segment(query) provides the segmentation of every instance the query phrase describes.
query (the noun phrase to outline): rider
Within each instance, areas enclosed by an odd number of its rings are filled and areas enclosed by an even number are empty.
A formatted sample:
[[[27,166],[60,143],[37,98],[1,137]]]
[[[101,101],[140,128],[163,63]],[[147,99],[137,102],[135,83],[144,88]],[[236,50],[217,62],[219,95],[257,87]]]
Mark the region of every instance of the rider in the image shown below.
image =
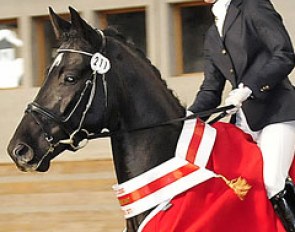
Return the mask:
[[[214,3],[212,11],[215,16],[215,25],[212,25],[207,33],[205,41],[205,63],[204,72],[205,78],[195,99],[189,110],[195,113],[217,107],[221,102],[222,94],[226,81],[229,81],[233,89],[225,100],[225,105],[235,105],[234,109],[227,112],[233,116],[231,121],[247,133],[251,134],[262,151],[264,170],[264,181],[268,196],[287,231],[295,231],[295,194],[294,189],[290,188],[285,183],[295,153],[295,89],[288,78],[288,74],[293,70],[295,62],[295,56],[289,36],[282,22],[281,16],[277,13],[269,0],[203,0],[207,3]]]

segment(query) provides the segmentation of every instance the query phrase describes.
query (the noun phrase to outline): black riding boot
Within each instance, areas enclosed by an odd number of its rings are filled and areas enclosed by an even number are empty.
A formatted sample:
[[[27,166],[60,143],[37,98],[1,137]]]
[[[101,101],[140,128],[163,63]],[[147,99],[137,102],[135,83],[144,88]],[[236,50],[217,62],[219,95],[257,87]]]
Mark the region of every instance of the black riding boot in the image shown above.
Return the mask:
[[[295,232],[295,188],[293,183],[291,179],[288,178],[286,181],[285,189],[280,192],[272,198],[270,200],[273,205],[275,211],[279,217],[287,232]]]

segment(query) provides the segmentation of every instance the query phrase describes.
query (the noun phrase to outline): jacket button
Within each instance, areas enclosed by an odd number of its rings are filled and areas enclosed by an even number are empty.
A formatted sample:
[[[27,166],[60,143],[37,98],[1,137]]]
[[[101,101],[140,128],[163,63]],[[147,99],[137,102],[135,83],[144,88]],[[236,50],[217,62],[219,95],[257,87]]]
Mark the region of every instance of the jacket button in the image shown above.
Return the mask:
[[[231,74],[234,74],[234,69],[231,69],[229,70]]]
[[[228,52],[224,49],[222,49],[221,53],[224,55],[228,54],[226,53]]]

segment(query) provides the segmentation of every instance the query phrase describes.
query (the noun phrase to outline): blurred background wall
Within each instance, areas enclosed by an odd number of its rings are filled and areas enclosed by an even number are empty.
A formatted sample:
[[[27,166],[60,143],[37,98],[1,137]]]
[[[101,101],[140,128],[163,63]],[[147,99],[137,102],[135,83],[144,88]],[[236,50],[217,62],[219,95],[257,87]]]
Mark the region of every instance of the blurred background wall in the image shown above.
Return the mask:
[[[32,101],[44,79],[46,68],[55,54],[56,43],[48,17],[48,6],[53,7],[55,11],[68,20],[68,5],[77,9],[88,22],[95,27],[104,28],[110,25],[117,27],[123,34],[145,52],[152,62],[161,72],[163,77],[181,100],[184,105],[190,105],[203,78],[203,65],[202,50],[204,33],[213,20],[209,6],[205,5],[203,1],[189,0],[88,0],[81,1],[75,0],[70,1],[62,0],[57,1],[43,0],[27,0],[21,1],[15,0],[1,1],[0,18],[0,107],[2,113],[0,120],[0,162],[10,162],[6,152],[7,143],[21,117],[28,102]],[[273,4],[282,16],[293,41],[295,41],[295,26],[292,14],[295,4],[294,0],[273,0]],[[110,156],[108,139],[93,142],[79,155],[75,155],[75,159],[103,156]],[[57,159],[72,159],[72,155],[66,153]],[[7,30],[11,32],[9,36],[2,36]],[[294,73],[291,78],[294,82]],[[21,42],[16,43],[17,39]]]
[[[76,153],[66,152],[56,158],[49,173],[24,174],[18,171],[6,153],[6,146],[22,116],[27,104],[32,101],[44,79],[46,68],[54,56],[57,46],[49,20],[48,7],[50,6],[65,19],[69,19],[68,10],[69,5],[77,9],[86,20],[94,27],[103,29],[108,26],[114,26],[139,47],[150,58],[152,62],[161,72],[168,85],[180,99],[184,105],[190,105],[203,79],[203,42],[204,34],[208,27],[213,21],[209,6],[198,0],[60,0],[56,1],[48,0],[0,0],[0,129],[0,232],[61,232],[74,231],[103,232],[121,231],[124,225],[123,218],[114,195],[111,190],[111,186],[116,182],[112,164],[110,144],[108,139],[102,139],[93,141],[84,149]],[[272,0],[273,4],[282,16],[292,39],[295,44],[294,0]],[[294,71],[290,76],[295,84],[295,76]]]

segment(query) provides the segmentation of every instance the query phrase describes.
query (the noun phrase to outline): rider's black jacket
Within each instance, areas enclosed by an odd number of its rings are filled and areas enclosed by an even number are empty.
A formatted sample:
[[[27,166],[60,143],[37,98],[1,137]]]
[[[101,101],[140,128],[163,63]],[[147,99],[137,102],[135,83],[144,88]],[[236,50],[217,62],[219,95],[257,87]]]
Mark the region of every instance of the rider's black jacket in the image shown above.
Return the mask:
[[[224,24],[223,33],[224,37],[220,37],[216,25],[212,25],[206,35],[205,42],[205,62],[204,71],[205,77],[200,89],[193,104],[189,109],[194,112],[198,112],[217,107],[221,102],[222,93],[227,79],[234,89],[239,83],[243,83],[253,91],[252,95],[248,100],[244,102],[242,107],[247,119],[249,125],[252,130],[259,130],[268,124],[295,120],[295,90],[290,81],[288,75],[294,67],[295,59],[293,48],[288,34],[283,24],[281,16],[276,12],[269,0],[232,0],[228,9]]]

